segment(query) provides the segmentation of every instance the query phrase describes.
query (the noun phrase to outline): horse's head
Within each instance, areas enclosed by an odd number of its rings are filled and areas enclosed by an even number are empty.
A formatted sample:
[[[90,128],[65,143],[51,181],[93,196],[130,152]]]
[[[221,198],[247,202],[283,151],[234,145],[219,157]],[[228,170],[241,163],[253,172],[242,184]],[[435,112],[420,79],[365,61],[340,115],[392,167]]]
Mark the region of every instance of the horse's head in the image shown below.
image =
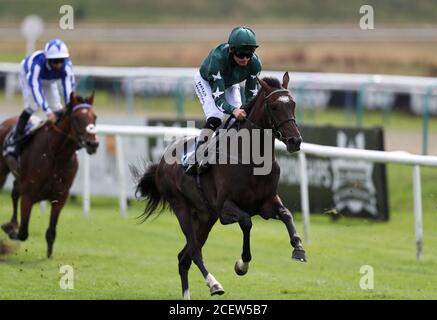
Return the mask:
[[[285,144],[288,152],[292,153],[300,150],[302,139],[296,123],[295,113],[296,103],[288,90],[289,76],[287,71],[283,77],[282,86],[276,78],[270,78],[258,79],[259,82],[264,92],[264,119],[267,127],[272,129],[275,136]]]
[[[94,154],[97,150],[99,143],[96,136],[95,124],[97,117],[92,108],[92,106],[94,99],[94,91],[91,96],[84,98],[77,96],[72,92],[70,96],[70,101],[67,107],[67,112],[70,116],[71,122],[71,128],[73,137],[78,141],[78,146],[86,148],[87,154]]]

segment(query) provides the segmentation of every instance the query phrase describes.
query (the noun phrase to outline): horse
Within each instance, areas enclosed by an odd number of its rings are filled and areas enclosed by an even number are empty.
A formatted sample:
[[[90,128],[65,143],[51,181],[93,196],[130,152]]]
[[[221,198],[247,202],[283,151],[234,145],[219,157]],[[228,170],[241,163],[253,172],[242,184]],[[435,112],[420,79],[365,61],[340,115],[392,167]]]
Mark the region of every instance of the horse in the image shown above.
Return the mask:
[[[186,244],[178,255],[178,266],[182,289],[182,298],[190,299],[188,280],[188,272],[193,260],[202,273],[211,295],[220,295],[224,293],[223,287],[205,267],[201,251],[210,231],[219,218],[222,225],[238,222],[243,234],[243,245],[241,259],[237,260],[233,270],[239,275],[246,275],[252,258],[250,247],[250,233],[252,225],[251,217],[258,214],[265,219],[273,218],[281,220],[287,228],[293,249],[292,258],[303,262],[307,261],[301,239],[296,230],[291,212],[283,204],[277,192],[280,170],[274,154],[274,148],[271,148],[272,167],[267,175],[254,175],[253,170],[255,166],[253,162],[246,164],[212,164],[209,171],[195,177],[187,175],[179,163],[168,163],[162,158],[159,163],[153,163],[147,166],[143,175],[137,167],[132,167],[132,173],[136,179],[136,191],[138,199],[146,201],[145,211],[139,216],[145,220],[151,215],[169,205],[176,216],[186,239]],[[282,78],[282,85],[277,78],[258,78],[260,89],[255,97],[245,107],[247,118],[241,122],[235,121],[229,128],[245,129],[249,132],[257,128],[267,130],[260,144],[270,142],[274,146],[275,137],[286,144],[288,153],[299,151],[302,139],[296,123],[295,113],[296,103],[288,90],[289,76],[287,71]],[[170,147],[165,152],[175,153],[174,148]],[[241,147],[238,151],[241,157]]]
[[[92,108],[94,97],[94,92],[90,97],[83,98],[72,93],[69,102],[58,120],[53,125],[47,122],[30,137],[25,143],[25,147],[21,154],[19,168],[14,180],[11,194],[13,207],[13,212],[11,220],[1,226],[10,239],[24,241],[28,238],[28,226],[32,207],[35,203],[45,200],[50,201],[51,209],[49,226],[45,235],[47,243],[47,257],[51,258],[56,235],[56,227],[60,213],[68,197],[70,189],[78,169],[76,150],[83,147],[89,155],[96,153],[99,144],[94,131],[96,116]],[[17,122],[17,116],[6,120],[0,124],[0,145],[2,145],[5,138]],[[3,155],[0,155],[0,188],[2,188],[7,177],[11,170],[8,166]],[[17,213],[18,202],[20,198],[21,221],[18,226]]]

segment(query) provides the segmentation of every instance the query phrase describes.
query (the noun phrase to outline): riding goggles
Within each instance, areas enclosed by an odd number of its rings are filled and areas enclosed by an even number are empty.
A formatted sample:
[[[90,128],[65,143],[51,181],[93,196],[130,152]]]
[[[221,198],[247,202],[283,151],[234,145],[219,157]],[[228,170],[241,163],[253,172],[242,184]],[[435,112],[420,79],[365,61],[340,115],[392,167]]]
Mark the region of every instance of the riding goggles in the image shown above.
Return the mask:
[[[250,59],[252,58],[254,53],[250,51],[240,51],[242,52],[237,51],[236,53],[235,51],[235,56],[238,58],[242,59],[245,58]]]
[[[50,59],[48,60],[50,64],[55,64],[53,65],[64,63],[65,61],[65,59],[63,58],[58,58],[54,59]]]

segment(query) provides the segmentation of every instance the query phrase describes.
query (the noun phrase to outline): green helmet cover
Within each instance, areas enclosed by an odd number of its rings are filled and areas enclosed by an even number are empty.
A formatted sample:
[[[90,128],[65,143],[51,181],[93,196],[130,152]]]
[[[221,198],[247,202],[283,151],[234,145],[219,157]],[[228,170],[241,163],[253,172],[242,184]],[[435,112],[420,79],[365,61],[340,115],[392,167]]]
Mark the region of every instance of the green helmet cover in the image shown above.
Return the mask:
[[[237,27],[232,30],[229,37],[228,42],[229,46],[238,48],[241,47],[258,47],[258,45],[256,41],[256,36],[254,32],[254,31],[247,27],[241,26],[242,27]]]

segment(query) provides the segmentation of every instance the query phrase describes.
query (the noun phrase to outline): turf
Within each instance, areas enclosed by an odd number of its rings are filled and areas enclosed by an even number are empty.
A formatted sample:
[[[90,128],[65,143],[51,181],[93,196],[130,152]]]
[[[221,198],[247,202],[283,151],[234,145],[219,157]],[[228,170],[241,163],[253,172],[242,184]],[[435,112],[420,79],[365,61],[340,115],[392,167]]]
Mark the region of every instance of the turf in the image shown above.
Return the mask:
[[[437,176],[437,169],[426,169],[422,171],[424,216],[424,255],[422,261],[416,262],[412,206],[411,171],[409,167],[396,165],[388,167],[391,219],[386,223],[358,219],[342,218],[335,222],[322,215],[313,215],[311,223],[311,243],[306,245],[308,264],[291,260],[291,249],[285,227],[279,221],[265,221],[255,217],[252,235],[252,248],[253,260],[247,275],[241,278],[234,273],[233,266],[241,252],[242,236],[237,225],[223,226],[217,224],[211,233],[203,252],[206,265],[225,288],[225,296],[211,298],[198,269],[194,265],[190,272],[191,297],[195,299],[437,299],[437,280],[435,276],[437,265],[437,202],[433,184]],[[15,253],[0,257],[0,299],[180,299],[180,288],[176,256],[183,245],[184,240],[175,216],[167,212],[139,226],[135,218],[141,211],[142,205],[134,202],[129,211],[129,219],[119,217],[117,201],[113,199],[93,199],[90,219],[82,217],[80,202],[70,202],[61,214],[53,259],[45,258],[45,246],[44,233],[48,223],[48,213],[41,214],[38,206],[34,208],[30,226],[30,237]],[[61,265],[71,265],[74,269],[74,290],[60,290],[59,282],[62,275],[58,272]],[[363,264],[374,267],[374,290],[360,290],[360,268]],[[6,221],[9,217],[11,207],[7,193],[1,193],[0,198],[0,222]],[[300,215],[295,214],[298,231],[303,232]]]

